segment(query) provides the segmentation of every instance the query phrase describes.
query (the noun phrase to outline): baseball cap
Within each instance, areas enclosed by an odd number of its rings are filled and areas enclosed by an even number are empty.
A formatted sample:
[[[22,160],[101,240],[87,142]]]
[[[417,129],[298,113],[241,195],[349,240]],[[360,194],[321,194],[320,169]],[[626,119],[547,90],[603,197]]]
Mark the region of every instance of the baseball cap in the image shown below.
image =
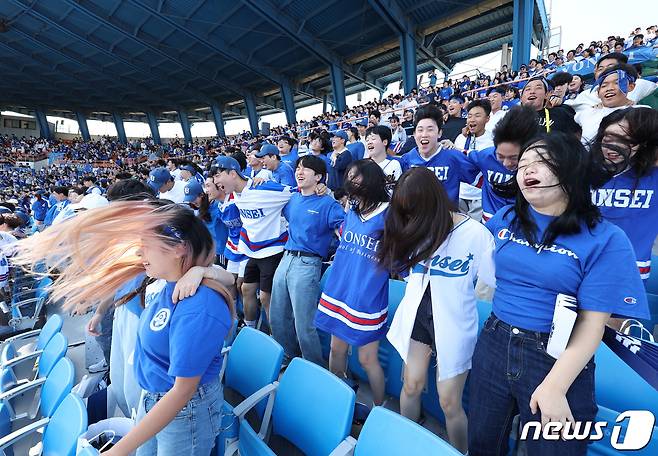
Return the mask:
[[[82,209],[94,209],[108,206],[109,202],[106,198],[101,195],[95,193],[91,193],[84,196],[78,203],[70,204],[69,207],[71,210],[76,211]]]
[[[368,121],[365,119],[360,119],[356,121],[356,125],[359,126],[368,126]]]
[[[23,225],[29,224],[30,218],[25,212],[21,210],[17,210],[16,212],[15,210],[15,215],[16,215],[23,221]]]
[[[180,168],[182,170],[184,170],[189,172],[193,175],[197,174],[196,173],[196,169],[191,165],[185,165]]]
[[[261,148],[255,155],[256,157],[261,158],[267,155],[279,155],[279,151],[277,147],[271,144],[266,144],[261,147]]]
[[[195,179],[191,179],[187,184],[184,189],[184,202],[188,202],[188,203],[193,201],[204,192],[203,188],[199,182]]]
[[[148,184],[154,191],[159,192],[160,188],[168,182],[174,179],[166,168],[162,167],[159,167],[152,170],[149,174]]]
[[[333,132],[333,136],[336,137],[342,138],[344,141],[348,141],[348,137],[346,132],[343,130],[337,130]]]
[[[214,166],[221,170],[232,170],[236,172],[241,178],[246,179],[246,178],[242,173],[242,171],[238,162],[235,158],[227,156],[218,156],[215,160]]]

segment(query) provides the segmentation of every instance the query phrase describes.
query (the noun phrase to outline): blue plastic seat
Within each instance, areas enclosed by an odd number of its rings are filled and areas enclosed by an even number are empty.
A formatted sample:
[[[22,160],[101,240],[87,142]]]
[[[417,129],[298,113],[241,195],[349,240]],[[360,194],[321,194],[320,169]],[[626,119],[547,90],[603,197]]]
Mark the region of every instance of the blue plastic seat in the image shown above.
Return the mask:
[[[352,388],[322,367],[300,358],[294,358],[279,381],[263,388],[233,410],[240,419],[240,430],[239,451],[241,456],[267,455],[277,454],[271,447],[276,448],[281,441],[291,444],[307,456],[325,456],[329,454],[344,441],[350,432],[354,410],[355,394]],[[243,416],[266,396],[268,403],[260,430],[257,434]],[[271,438],[266,439],[271,421]],[[267,440],[270,446],[262,440]]]
[[[32,419],[38,416],[36,408],[38,407],[41,417],[51,417],[66,395],[70,394],[75,378],[75,369],[72,362],[68,358],[64,357],[59,360],[48,375],[47,377],[24,383],[10,390],[0,393],[0,402],[6,406],[7,410],[7,414],[6,418],[11,422],[28,417]],[[35,390],[33,405],[33,409],[19,414],[16,413],[12,400],[20,398],[27,399],[22,397],[24,394]],[[40,388],[40,395],[35,392]],[[0,422],[0,428],[4,423]],[[0,416],[0,420],[4,419]]]
[[[9,338],[4,341],[0,355],[0,363],[4,363],[10,359],[14,358],[21,347],[29,346],[32,350],[42,350],[55,334],[61,331],[63,324],[63,319],[58,313],[50,317],[42,328],[38,330],[29,331]]]
[[[623,442],[628,428],[629,420],[626,419],[619,423],[615,423],[620,413],[605,407],[600,406],[595,421],[606,421],[608,424],[603,431],[604,435],[601,440],[591,443],[588,450],[588,456],[616,456],[624,454],[632,454],[635,456],[655,456],[658,452],[658,427],[654,426],[651,440],[645,447],[639,450],[633,450],[623,451],[613,448],[611,442],[614,425],[621,426],[622,429],[618,438],[618,442]]]
[[[9,359],[7,362],[0,364],[0,392],[4,392],[16,385],[29,381],[47,377],[50,372],[58,361],[65,356],[68,348],[67,338],[60,332],[57,332],[46,345],[43,350],[37,350],[31,353]],[[38,367],[36,375],[32,375],[33,369],[33,362],[38,358]],[[26,375],[20,375],[20,370],[24,371]]]
[[[9,326],[13,327],[15,331],[34,328],[39,319],[44,306],[48,299],[49,295],[49,288],[52,283],[52,279],[45,277],[39,281],[33,297],[29,297],[21,296],[18,301],[12,301],[10,310],[11,314],[11,318],[9,322]]]
[[[61,456],[75,456],[78,437],[87,430],[87,411],[85,405],[79,397],[73,394],[68,394],[57,408],[51,418],[43,418],[7,435],[0,439],[0,451],[13,445],[22,439],[35,433],[38,429],[45,428],[42,441],[44,456],[54,455]]]
[[[599,405],[612,410],[648,410],[658,417],[658,392],[620,358],[605,344],[601,343],[595,354],[595,394],[596,400]]]
[[[369,415],[357,440],[349,438],[347,442],[329,456],[346,456],[350,454],[350,446],[353,446],[354,456],[387,456],[410,455],[461,455],[461,453],[442,439],[421,426],[402,416],[392,411],[382,407],[375,407]]]
[[[223,377],[226,398],[227,389],[233,390],[243,398],[247,398],[265,386],[276,381],[280,372],[284,353],[283,348],[271,337],[253,328],[243,327],[237,336],[232,346],[225,350],[225,357]],[[222,427],[223,431],[217,438],[217,453],[222,454],[223,448],[237,439],[239,427],[239,420],[233,413],[235,404],[225,401],[223,407]],[[254,411],[259,419],[262,419],[268,401],[264,399],[255,405]]]

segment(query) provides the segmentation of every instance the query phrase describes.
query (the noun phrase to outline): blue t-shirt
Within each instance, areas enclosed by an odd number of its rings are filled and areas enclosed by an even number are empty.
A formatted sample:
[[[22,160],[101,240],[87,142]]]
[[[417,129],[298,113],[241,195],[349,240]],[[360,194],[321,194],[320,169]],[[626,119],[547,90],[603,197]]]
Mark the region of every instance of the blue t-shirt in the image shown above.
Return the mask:
[[[647,318],[649,314],[645,291],[635,264],[635,257],[630,243],[621,229],[604,220],[591,229],[582,224],[580,233],[559,236],[552,246],[531,245],[520,230],[512,226],[514,211],[511,206],[505,206],[485,226],[494,234],[495,248],[496,288],[493,300],[493,311],[498,318],[511,325],[533,331],[550,332],[557,294],[561,293],[577,298],[578,309],[596,311],[637,318]],[[539,214],[530,207],[529,211],[538,228],[537,237],[539,243],[553,217]]]
[[[146,277],[145,273],[141,273],[135,277],[122,285],[115,294],[114,299],[115,302],[137,289],[143,282]],[[128,310],[139,317],[143,310],[141,303],[141,296],[138,294],[124,304]]]
[[[653,167],[649,174],[638,179],[635,172],[631,169],[614,177],[599,189],[592,190],[592,200],[599,208],[603,217],[618,226],[625,232],[634,248],[638,268],[643,279],[648,279],[650,274],[652,248],[655,240],[658,235],[658,184],[658,167]]]
[[[211,221],[205,223],[211,234],[215,242],[215,251],[216,255],[222,255],[226,247],[226,243],[228,238],[228,229],[222,220],[219,202],[213,199],[209,206],[209,213],[211,217]]]
[[[286,155],[280,155],[281,162],[286,164],[288,165],[294,170],[296,166],[296,163],[299,157],[298,154],[297,150],[293,149],[291,152]]]
[[[326,195],[321,196],[315,195],[304,196],[300,193],[295,193],[283,210],[283,215],[288,221],[288,239],[285,245],[285,250],[297,250],[316,254],[323,258],[327,257],[329,246],[334,236],[334,230],[340,227],[345,216],[345,212],[339,203],[330,196]]]
[[[507,169],[497,160],[495,153],[495,147],[491,147],[483,150],[474,150],[468,153],[467,160],[471,162],[476,168],[475,176],[471,168],[471,175],[474,181],[482,179],[482,199],[483,221],[489,220],[498,210],[504,206],[512,204],[512,200],[503,198],[494,192],[492,183],[501,184],[506,182],[515,177],[515,172]]]
[[[272,171],[272,180],[283,185],[292,187],[296,187],[296,182],[293,170],[291,166],[281,161],[278,166],[276,170]]]
[[[365,146],[361,141],[357,141],[353,143],[347,143],[346,146],[350,152],[354,161],[363,159],[365,152]]]
[[[467,160],[465,155],[461,151],[454,149],[443,149],[440,145],[438,151],[427,160],[420,155],[417,148],[415,148],[403,155],[400,159],[403,173],[413,167],[423,166],[427,168],[435,174],[444,187],[449,197],[452,201],[457,203],[459,199],[460,182],[464,182],[471,185],[477,185],[479,179],[473,179],[477,174],[476,168],[473,163]]]
[[[176,377],[201,377],[199,384],[202,385],[216,379],[222,366],[221,350],[232,323],[228,305],[220,294],[205,286],[200,286],[195,295],[173,304],[171,299],[175,283],[167,282],[160,292],[151,299],[140,318],[139,326],[134,355],[135,376],[140,386],[145,390],[151,392],[167,392],[173,387]]]
[[[38,221],[44,221],[49,208],[47,200],[41,199],[37,199],[32,204],[31,208],[34,214],[34,218]]]
[[[442,87],[439,92],[440,96],[443,100],[447,100],[453,95],[454,91],[452,88],[453,87]]]

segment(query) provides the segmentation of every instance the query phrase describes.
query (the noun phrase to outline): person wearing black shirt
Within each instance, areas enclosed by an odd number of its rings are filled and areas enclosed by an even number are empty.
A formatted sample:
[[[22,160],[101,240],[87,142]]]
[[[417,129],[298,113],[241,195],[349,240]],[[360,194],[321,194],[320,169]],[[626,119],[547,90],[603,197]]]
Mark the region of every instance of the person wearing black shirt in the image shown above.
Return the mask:
[[[575,112],[570,106],[565,105],[549,108],[546,104],[550,91],[548,83],[544,77],[535,77],[528,81],[521,94],[521,105],[529,107],[537,112],[537,121],[540,127],[547,132],[558,131],[569,134],[573,134],[579,137],[582,131],[580,127],[574,120]]]
[[[447,139],[454,143],[457,137],[462,131],[466,124],[466,119],[462,117],[462,111],[464,100],[461,96],[453,95],[448,102],[448,116],[449,116],[442,129],[442,139]]]

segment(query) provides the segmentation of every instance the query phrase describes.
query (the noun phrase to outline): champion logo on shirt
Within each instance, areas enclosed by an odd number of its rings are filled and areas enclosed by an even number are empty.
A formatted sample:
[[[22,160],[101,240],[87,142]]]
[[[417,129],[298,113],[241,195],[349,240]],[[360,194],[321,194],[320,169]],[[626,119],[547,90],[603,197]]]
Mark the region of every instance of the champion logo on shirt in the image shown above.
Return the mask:
[[[541,244],[531,244],[526,240],[522,238],[515,237],[514,233],[506,228],[501,228],[497,234],[497,238],[501,240],[508,240],[513,242],[517,244],[535,248],[537,251],[537,255],[544,251],[555,253],[562,255],[566,255],[575,259],[578,259],[578,256],[572,251],[568,249],[559,247],[554,244],[550,246],[546,246]]]
[[[162,309],[155,314],[152,319],[149,326],[152,331],[159,331],[163,329],[167,324],[169,320],[170,316],[170,310],[165,308],[166,309]]]
[[[637,302],[636,298],[628,296],[630,297],[624,297],[624,302],[628,304],[636,304]]]

